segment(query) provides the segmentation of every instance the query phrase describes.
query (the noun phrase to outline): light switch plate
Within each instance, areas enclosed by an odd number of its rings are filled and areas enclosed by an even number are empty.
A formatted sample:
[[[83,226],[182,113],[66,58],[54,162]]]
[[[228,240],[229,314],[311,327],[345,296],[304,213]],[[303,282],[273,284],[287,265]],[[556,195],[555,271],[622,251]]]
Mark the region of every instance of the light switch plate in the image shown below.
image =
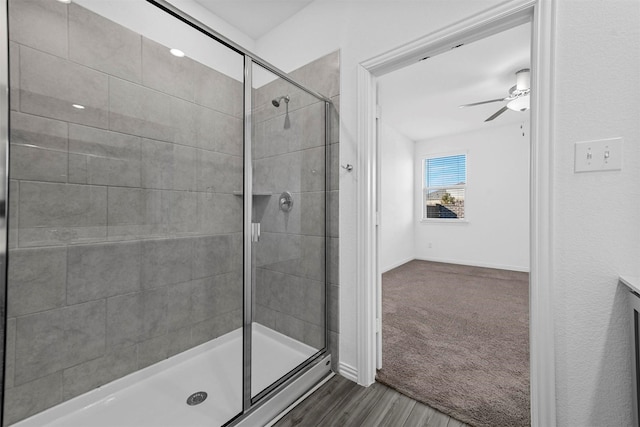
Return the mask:
[[[579,142],[575,143],[575,172],[584,172],[601,171],[622,170],[622,162],[623,138],[613,138],[600,140]]]

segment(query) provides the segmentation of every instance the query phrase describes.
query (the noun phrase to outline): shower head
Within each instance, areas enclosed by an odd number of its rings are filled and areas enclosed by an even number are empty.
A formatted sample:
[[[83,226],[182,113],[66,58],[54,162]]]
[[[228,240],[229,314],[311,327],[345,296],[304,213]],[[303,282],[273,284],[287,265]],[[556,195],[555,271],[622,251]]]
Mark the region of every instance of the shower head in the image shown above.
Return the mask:
[[[273,106],[278,107],[280,106],[280,103],[283,99],[285,103],[288,104],[290,100],[290,98],[288,95],[284,95],[274,99],[272,101]]]

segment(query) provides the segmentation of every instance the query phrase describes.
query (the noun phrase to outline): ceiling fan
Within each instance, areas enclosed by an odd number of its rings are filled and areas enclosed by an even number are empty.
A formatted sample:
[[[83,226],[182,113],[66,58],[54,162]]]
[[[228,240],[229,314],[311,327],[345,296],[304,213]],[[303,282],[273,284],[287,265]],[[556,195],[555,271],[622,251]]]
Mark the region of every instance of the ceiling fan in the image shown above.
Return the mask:
[[[516,72],[516,85],[509,89],[509,95],[504,98],[495,99],[458,106],[461,108],[475,106],[489,103],[506,101],[508,103],[484,121],[487,122],[492,121],[509,109],[516,111],[525,111],[529,109],[530,93],[530,69],[526,68]]]

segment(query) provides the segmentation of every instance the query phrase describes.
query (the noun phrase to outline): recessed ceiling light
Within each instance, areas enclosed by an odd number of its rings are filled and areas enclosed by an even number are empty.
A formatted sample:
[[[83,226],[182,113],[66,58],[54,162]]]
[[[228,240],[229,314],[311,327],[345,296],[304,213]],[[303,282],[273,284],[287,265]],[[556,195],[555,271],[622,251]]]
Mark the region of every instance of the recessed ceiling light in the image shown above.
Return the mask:
[[[81,110],[85,109],[85,106],[78,104],[72,104],[73,107],[77,109]]]
[[[70,4],[71,2],[71,0],[56,0],[61,3]]]
[[[170,48],[170,53],[175,56],[178,57],[184,57],[185,55],[186,54],[182,51],[178,49],[172,48],[171,50]]]

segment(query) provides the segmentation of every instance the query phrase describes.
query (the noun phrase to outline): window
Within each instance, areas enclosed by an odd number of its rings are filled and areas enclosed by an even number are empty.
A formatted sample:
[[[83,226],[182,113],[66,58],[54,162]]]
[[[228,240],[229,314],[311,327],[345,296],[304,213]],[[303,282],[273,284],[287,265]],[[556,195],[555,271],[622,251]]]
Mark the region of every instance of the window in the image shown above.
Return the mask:
[[[466,154],[439,157],[428,157],[423,160],[424,179],[423,184],[423,219],[436,219],[459,220],[465,218],[466,172]]]

